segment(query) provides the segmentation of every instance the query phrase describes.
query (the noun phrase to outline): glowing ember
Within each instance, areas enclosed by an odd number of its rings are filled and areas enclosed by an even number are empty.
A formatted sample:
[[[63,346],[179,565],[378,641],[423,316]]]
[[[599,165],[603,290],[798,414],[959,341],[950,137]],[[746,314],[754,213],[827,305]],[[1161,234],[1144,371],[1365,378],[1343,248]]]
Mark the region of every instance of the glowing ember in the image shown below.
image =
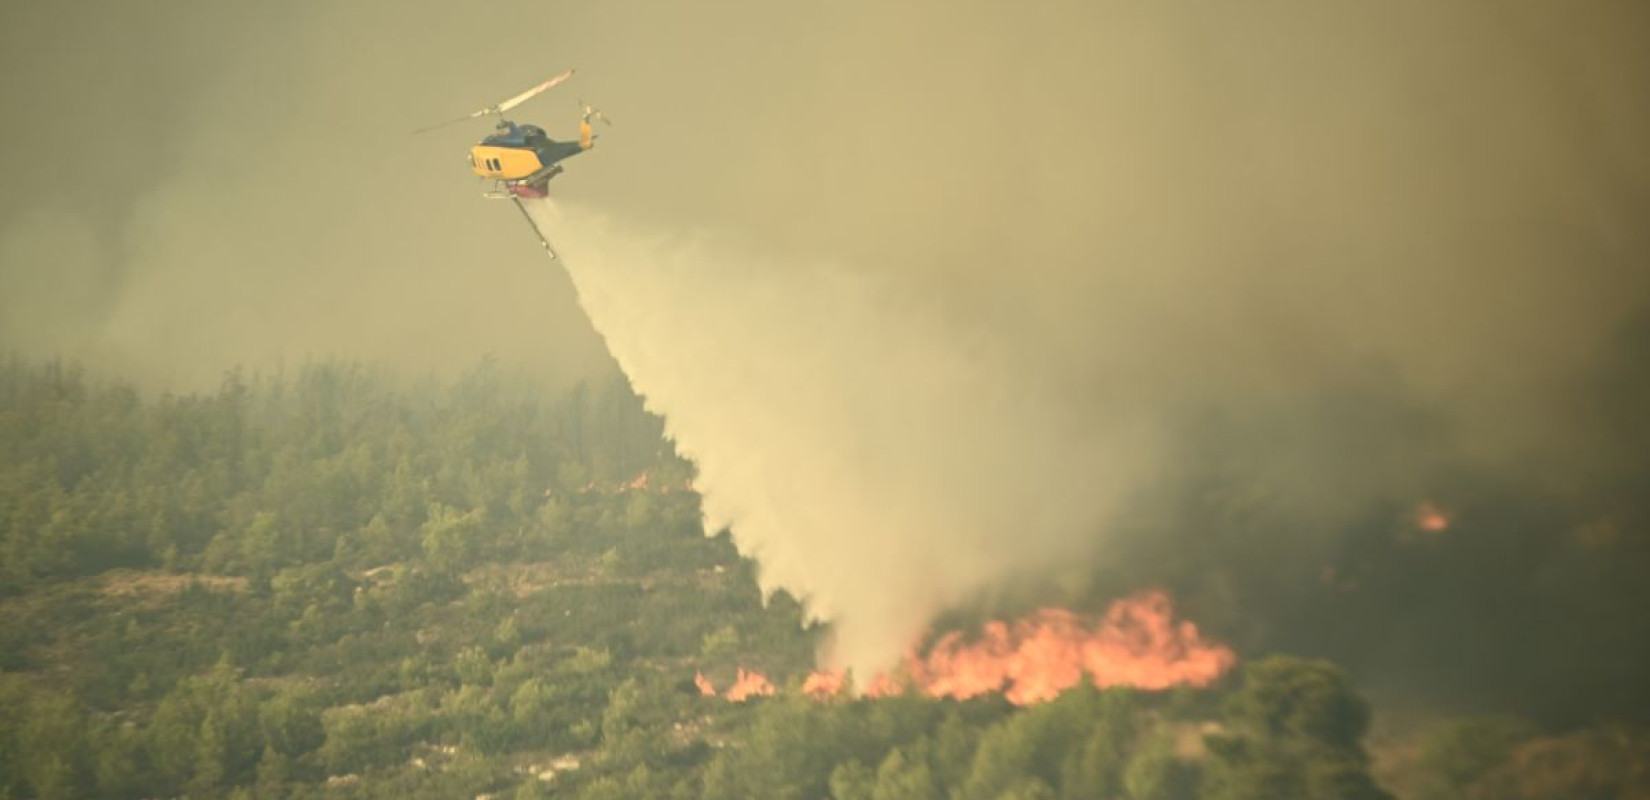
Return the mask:
[[[591,479],[584,487],[577,489],[577,494],[623,494],[631,492],[654,492],[660,494],[669,494],[676,491],[693,492],[692,478],[685,478],[678,484],[664,483],[657,479],[648,471],[644,471],[632,479],[611,484],[603,484]],[[553,496],[557,490],[553,487],[547,487],[543,493],[545,497]]]
[[[707,697],[713,697],[717,696],[717,692],[710,680],[704,676],[702,672],[696,672],[694,680],[695,685],[701,695]]]
[[[1430,533],[1442,533],[1450,527],[1452,520],[1452,515],[1429,501],[1421,503],[1416,512],[1415,523],[1420,530]]]
[[[742,668],[738,668],[736,681],[727,691],[723,697],[732,702],[742,702],[751,696],[772,696],[775,692],[773,685],[762,675],[754,671],[748,671]]]
[[[1060,609],[1043,609],[1015,623],[989,622],[977,640],[965,642],[960,632],[944,635],[923,655],[908,656],[900,671],[911,684],[930,696],[962,699],[1000,690],[1013,704],[1027,704],[1049,700],[1081,681],[1085,672],[1098,687],[1126,686],[1157,691],[1177,685],[1203,686],[1217,679],[1236,662],[1235,654],[1225,646],[1203,641],[1192,622],[1174,622],[1172,602],[1166,592],[1151,590],[1114,602],[1097,625],[1088,625],[1076,613]],[[831,694],[841,689],[843,676],[829,671],[813,673],[804,686],[813,695]],[[880,674],[864,690],[871,697],[900,692],[904,682]]]

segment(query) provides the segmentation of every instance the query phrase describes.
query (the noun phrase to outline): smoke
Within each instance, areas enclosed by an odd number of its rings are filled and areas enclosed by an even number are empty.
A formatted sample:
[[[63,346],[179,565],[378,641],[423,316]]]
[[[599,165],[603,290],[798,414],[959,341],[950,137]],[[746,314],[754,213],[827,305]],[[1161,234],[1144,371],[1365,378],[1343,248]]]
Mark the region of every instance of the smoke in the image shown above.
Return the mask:
[[[790,588],[835,625],[837,657],[851,664],[888,663],[936,611],[1011,587],[1024,606],[1065,598],[1097,603],[1157,581],[1187,592],[1189,614],[1244,645],[1312,650],[1346,638],[1293,609],[1342,607],[1339,595],[1359,597],[1366,649],[1443,617],[1406,602],[1421,586],[1391,577],[1423,556],[1405,527],[1422,501],[1485,509],[1515,496],[1568,511],[1509,531],[1506,514],[1467,514],[1451,542],[1516,540],[1517,559],[1459,561],[1427,572],[1437,604],[1459,603],[1449,587],[1531,586],[1542,563],[1586,518],[1639,519],[1626,494],[1643,456],[1615,442],[1641,439],[1604,386],[1639,385],[1628,334],[1648,306],[1650,106],[1633,86],[1650,76],[1642,8],[1606,2],[1558,13],[1536,3],[1311,8],[1273,2],[1219,10],[1115,5],[838,7],[777,16],[729,2],[656,22],[675,39],[638,30],[633,50],[697,65],[638,93],[652,99],[574,168],[605,176],[577,189],[583,202],[546,221],[609,348],[686,453],[701,464],[707,511],[761,564],[764,584]],[[1398,671],[1429,667],[1385,653],[1359,662]],[[707,64],[676,40],[724,45]],[[1511,646],[1484,642],[1485,660],[1508,660]],[[1633,625],[1594,638],[1617,643]]]
[[[1620,687],[1644,664],[1642,571],[1650,302],[1650,7],[1634,0],[1226,4],[1086,2],[583,3],[495,0],[458,16],[443,2],[287,4],[277,12],[184,0],[159,5],[7,3],[0,10],[0,89],[6,147],[0,168],[0,346],[75,355],[169,388],[207,383],[232,364],[336,353],[440,371],[492,353],[567,377],[611,369],[560,271],[544,269],[511,210],[477,200],[461,153],[480,131],[406,132],[496,100],[570,66],[578,77],[521,111],[561,139],[572,135],[576,95],[597,102],[618,122],[554,184],[565,218],[548,223],[612,352],[705,471],[706,505],[763,563],[764,582],[796,588],[837,625],[845,660],[888,661],[929,612],[1013,585],[1000,602],[1106,601],[1154,582],[1174,587],[1188,616],[1238,648],[1329,648],[1358,668],[1437,678],[1463,650],[1483,665],[1472,682],[1521,698],[1553,674]],[[1416,538],[1409,521],[1426,500],[1453,514],[1449,531]],[[1529,642],[1547,653],[1611,653],[1533,666]],[[1585,664],[1618,664],[1622,674],[1592,681]]]

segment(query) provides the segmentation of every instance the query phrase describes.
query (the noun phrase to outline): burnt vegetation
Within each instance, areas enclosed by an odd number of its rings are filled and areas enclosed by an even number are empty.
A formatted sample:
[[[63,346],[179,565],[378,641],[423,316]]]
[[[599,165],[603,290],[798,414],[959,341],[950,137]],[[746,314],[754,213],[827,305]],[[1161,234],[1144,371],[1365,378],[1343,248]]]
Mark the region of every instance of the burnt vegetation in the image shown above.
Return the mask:
[[[1402,736],[1370,736],[1375,714],[1344,671],[1326,661],[1260,654],[1215,688],[1148,692],[1077,687],[1051,702],[1018,709],[997,695],[960,702],[910,695],[817,701],[798,691],[820,634],[783,593],[763,602],[748,563],[723,535],[705,537],[687,463],[623,381],[552,394],[487,364],[452,384],[411,384],[356,365],[324,362],[276,376],[229,375],[216,393],[150,397],[60,364],[13,360],[0,367],[0,798],[313,798],[428,797],[971,799],[1026,798],[1470,798],[1645,797],[1650,735],[1626,722],[1543,729],[1518,717],[1430,719]],[[698,695],[691,678],[700,671],[723,683],[742,665],[772,676],[780,692],[738,704]]]

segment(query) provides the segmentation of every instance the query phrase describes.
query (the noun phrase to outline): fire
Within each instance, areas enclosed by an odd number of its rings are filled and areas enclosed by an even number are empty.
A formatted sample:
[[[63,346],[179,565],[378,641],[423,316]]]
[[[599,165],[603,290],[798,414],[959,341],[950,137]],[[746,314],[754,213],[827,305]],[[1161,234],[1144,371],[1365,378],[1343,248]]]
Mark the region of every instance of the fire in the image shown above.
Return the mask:
[[[759,672],[738,667],[736,671],[736,681],[721,696],[731,702],[742,702],[753,696],[772,696],[776,690],[769,680]],[[694,684],[702,697],[717,697],[719,693],[712,682],[701,672],[695,672]]]
[[[843,689],[845,677],[842,673],[830,671],[816,671],[808,676],[803,683],[802,691],[806,694],[817,699],[827,698],[836,695]]]
[[[930,695],[963,698],[1001,689],[1012,703],[1025,704],[1048,700],[1074,685],[1087,673],[1097,687],[1124,686],[1158,690],[1181,684],[1205,685],[1215,680],[1236,662],[1230,648],[1203,642],[1194,623],[1173,621],[1172,601],[1165,592],[1153,590],[1114,602],[1097,626],[1091,628],[1074,613],[1060,609],[1043,609],[1015,623],[988,622],[980,640],[966,644],[956,632],[939,639],[927,655],[908,664],[913,681]]]
[[[1047,607],[1013,623],[987,622],[977,640],[965,641],[961,633],[945,634],[924,654],[909,655],[900,671],[909,683],[930,696],[962,699],[1000,690],[1013,703],[1023,705],[1049,700],[1081,681],[1086,673],[1098,687],[1126,686],[1158,691],[1177,685],[1205,686],[1223,675],[1237,661],[1233,652],[1223,645],[1204,641],[1194,623],[1174,621],[1172,600],[1161,590],[1150,590],[1114,602],[1103,617],[1092,625],[1071,611]],[[833,694],[843,686],[843,675],[826,671],[810,676],[803,689],[816,696]],[[902,681],[885,676],[877,676],[866,688],[867,695],[878,696],[902,690]]]
[[[736,681],[724,694],[725,699],[734,702],[742,702],[751,696],[772,696],[776,690],[764,675],[738,667]]]
[[[669,494],[680,491],[687,492],[695,491],[691,478],[685,478],[678,484],[673,484],[656,479],[649,470],[645,470],[630,480],[605,485],[593,479],[577,490],[577,494],[623,494],[631,492],[652,492],[660,494]],[[556,491],[554,487],[547,487],[542,494],[547,497],[553,496]]]
[[[720,696],[731,702],[742,702],[753,696],[770,696],[775,694],[775,688],[765,676],[758,672],[738,667],[736,671],[736,681]],[[695,672],[694,684],[703,697],[717,697],[719,693],[712,682],[701,672]]]
[[[1447,530],[1452,522],[1452,514],[1429,501],[1422,503],[1417,509],[1415,517],[1415,524],[1421,530],[1428,533],[1441,533]]]
[[[959,631],[943,635],[924,653],[911,653],[894,673],[875,675],[860,691],[871,698],[897,694],[912,687],[930,696],[963,699],[1000,691],[1012,704],[1025,705],[1050,700],[1087,677],[1098,687],[1124,686],[1157,691],[1179,685],[1206,686],[1234,666],[1237,657],[1229,647],[1204,640],[1193,622],[1175,620],[1172,599],[1163,590],[1148,590],[1113,602],[1102,617],[1090,621],[1068,610],[1047,607],[1012,623],[997,621],[986,623],[979,636],[966,641]],[[735,683],[721,696],[734,703],[753,697],[774,695],[777,690],[762,674],[739,667]],[[810,674],[800,687],[804,694],[821,701],[848,690],[847,676],[841,671],[823,670]],[[704,697],[719,696],[711,681],[698,672],[694,683]]]

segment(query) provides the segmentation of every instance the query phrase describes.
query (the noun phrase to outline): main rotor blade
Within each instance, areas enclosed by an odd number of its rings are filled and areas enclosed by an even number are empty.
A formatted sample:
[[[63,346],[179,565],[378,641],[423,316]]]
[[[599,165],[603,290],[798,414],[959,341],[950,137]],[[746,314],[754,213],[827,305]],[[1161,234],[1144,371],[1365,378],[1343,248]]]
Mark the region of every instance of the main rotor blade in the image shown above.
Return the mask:
[[[469,120],[487,113],[490,110],[482,110],[484,111],[474,113],[421,128],[414,131],[413,134],[420,134]]]
[[[502,102],[490,109],[486,109],[482,113],[494,112],[501,113],[517,106],[529,99],[561,83],[573,75],[574,70],[569,69],[517,95]]]
[[[496,105],[481,109],[464,116],[416,130],[414,134],[426,132],[457,123],[491,114],[501,114],[517,106],[529,99],[565,81],[574,74],[574,69],[569,69],[525,91]]]

